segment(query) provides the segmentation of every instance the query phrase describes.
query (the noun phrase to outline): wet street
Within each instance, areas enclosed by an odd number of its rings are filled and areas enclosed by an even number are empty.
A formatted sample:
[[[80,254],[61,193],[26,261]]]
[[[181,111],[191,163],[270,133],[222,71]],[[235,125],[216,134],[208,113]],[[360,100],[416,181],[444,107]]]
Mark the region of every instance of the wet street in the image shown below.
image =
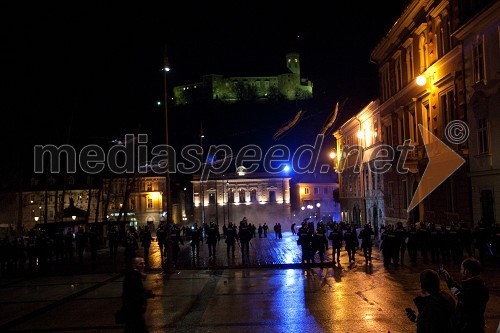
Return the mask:
[[[304,268],[300,266],[300,248],[296,243],[296,237],[287,231],[279,241],[274,238],[274,233],[265,238],[252,239],[250,262],[244,266],[237,246],[235,259],[228,259],[223,238],[218,246],[216,260],[209,259],[207,245],[203,245],[199,260],[192,260],[188,241],[184,245],[174,273],[165,275],[161,269],[159,251],[156,243],[152,243],[150,269],[144,285],[157,295],[149,301],[146,319],[151,332],[301,332],[416,332],[416,326],[406,318],[404,308],[409,307],[415,308],[411,299],[420,294],[418,275],[424,268],[436,268],[433,264],[384,268],[378,249],[374,247],[373,265],[366,266],[362,254],[358,250],[355,264],[349,265],[346,252],[342,251],[341,265],[331,266],[331,248],[329,248],[325,267]],[[121,305],[123,248],[119,254],[120,260],[113,264],[106,249],[102,249],[95,265],[90,265],[87,257],[84,265],[54,263],[49,272],[3,277],[0,281],[0,332],[123,332],[123,326],[115,324],[113,314]],[[487,332],[495,332],[500,320],[500,269],[497,264],[485,265],[483,276],[490,289],[490,299],[486,312]],[[458,278],[458,266],[445,267]]]

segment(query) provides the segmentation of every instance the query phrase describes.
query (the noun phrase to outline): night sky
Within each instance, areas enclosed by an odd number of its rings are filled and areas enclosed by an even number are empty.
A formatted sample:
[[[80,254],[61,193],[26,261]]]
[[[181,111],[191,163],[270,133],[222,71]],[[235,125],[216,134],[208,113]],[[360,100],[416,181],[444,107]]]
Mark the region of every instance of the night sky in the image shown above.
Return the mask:
[[[370,53],[394,23],[408,1],[398,1],[382,9],[379,2],[362,3],[351,1],[311,1],[298,4],[288,1],[241,1],[225,4],[218,2],[183,2],[175,5],[169,0],[159,5],[122,3],[92,5],[88,2],[79,2],[2,5],[2,41],[0,45],[2,56],[2,109],[3,119],[2,142],[8,143],[4,149],[18,151],[16,141],[28,148],[33,144],[84,142],[92,143],[102,138],[150,130],[149,126],[157,126],[163,122],[163,107],[155,104],[163,98],[163,51],[166,46],[172,70],[168,77],[169,86],[200,79],[203,74],[248,75],[276,74],[285,71],[285,52],[300,51],[302,76],[313,80],[316,110],[320,124],[336,102],[347,98],[346,113],[356,111],[378,95],[376,66],[370,62]],[[173,127],[196,133],[199,124],[176,123]],[[210,134],[211,129],[207,123],[206,131]],[[384,15],[374,15],[382,10]],[[244,114],[241,119],[252,116]]]

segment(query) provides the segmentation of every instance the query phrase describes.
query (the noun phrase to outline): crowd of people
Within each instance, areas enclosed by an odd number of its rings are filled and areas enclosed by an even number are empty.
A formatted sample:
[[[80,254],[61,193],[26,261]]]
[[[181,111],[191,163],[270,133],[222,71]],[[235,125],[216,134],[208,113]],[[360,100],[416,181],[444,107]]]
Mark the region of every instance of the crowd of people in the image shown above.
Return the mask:
[[[189,227],[172,224],[169,235],[166,222],[162,221],[156,229],[149,226],[138,227],[118,225],[111,225],[103,235],[103,229],[88,225],[72,228],[47,230],[33,228],[23,237],[5,237],[0,240],[0,273],[4,275],[10,272],[33,271],[43,270],[50,263],[59,261],[81,263],[95,263],[98,249],[108,247],[111,260],[116,261],[119,247],[124,247],[125,260],[129,260],[138,254],[140,247],[148,268],[151,243],[157,242],[162,261],[166,259],[168,252],[172,253],[174,264],[178,259],[183,245],[187,242],[191,249],[192,260],[199,258],[201,249],[206,246],[209,258],[214,259],[217,255],[217,245],[222,239],[226,246],[226,256],[234,259],[236,249],[240,250],[243,261],[249,262],[251,239],[268,238],[279,240],[283,237],[282,227],[279,221],[270,226],[266,223],[252,224],[244,216],[239,223],[223,224],[221,234],[218,226],[215,222],[205,223],[199,226],[195,223]],[[360,249],[367,265],[372,262],[372,249],[375,244],[380,247],[385,267],[422,263],[443,264],[452,263],[458,266],[465,257],[477,257],[483,264],[498,257],[498,250],[500,246],[500,229],[485,226],[481,221],[473,230],[464,222],[452,224],[448,226],[437,226],[432,223],[418,223],[405,226],[400,222],[395,225],[382,226],[376,231],[368,224],[361,228],[357,226],[341,222],[313,222],[306,219],[300,225],[292,224],[291,230],[301,250],[302,264],[324,263],[326,250],[331,246],[333,263],[340,264],[341,252],[345,250],[348,255],[349,264],[354,263]],[[274,231],[274,235],[268,234],[271,227]]]
[[[380,230],[381,248],[385,267],[392,265],[397,266],[405,263],[406,252],[410,263],[414,264],[418,262],[436,264],[440,263],[444,264],[451,263],[459,265],[464,258],[477,255],[482,263],[486,263],[497,255],[500,244],[500,232],[498,228],[487,227],[481,220],[473,230],[463,221],[459,223],[453,223],[448,227],[444,225],[438,226],[431,222],[429,223],[421,222],[417,224],[413,223],[405,227],[400,221],[395,225],[382,226]]]

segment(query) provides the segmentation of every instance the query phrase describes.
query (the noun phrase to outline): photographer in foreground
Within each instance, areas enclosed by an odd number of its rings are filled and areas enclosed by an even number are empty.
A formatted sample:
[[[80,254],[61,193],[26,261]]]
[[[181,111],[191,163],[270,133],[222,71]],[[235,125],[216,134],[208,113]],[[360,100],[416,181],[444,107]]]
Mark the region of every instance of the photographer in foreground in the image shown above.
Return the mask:
[[[418,310],[418,316],[412,308],[406,308],[406,314],[409,319],[417,324],[417,333],[441,333],[445,332],[449,333],[456,332],[455,327],[455,301],[451,295],[440,290],[440,279],[438,273],[431,269],[426,269],[420,273],[420,283],[423,296],[418,296],[414,298],[414,302]]]
[[[458,301],[456,313],[457,319],[458,332],[463,333],[467,332],[480,333],[485,332],[485,322],[484,315],[487,303],[489,299],[489,291],[484,282],[480,277],[481,265],[477,259],[472,258],[468,258],[462,261],[461,267],[462,281],[457,283],[446,270],[440,271],[440,275],[446,282],[450,290],[456,297]]]
[[[131,261],[130,265],[127,269],[123,283],[123,290],[122,299],[123,301],[122,310],[125,317],[125,332],[144,333],[148,332],[144,316],[147,306],[147,298],[154,298],[154,294],[149,290],[145,289],[142,281],[146,278],[146,274],[144,273],[145,263],[144,259],[141,257],[134,257]]]

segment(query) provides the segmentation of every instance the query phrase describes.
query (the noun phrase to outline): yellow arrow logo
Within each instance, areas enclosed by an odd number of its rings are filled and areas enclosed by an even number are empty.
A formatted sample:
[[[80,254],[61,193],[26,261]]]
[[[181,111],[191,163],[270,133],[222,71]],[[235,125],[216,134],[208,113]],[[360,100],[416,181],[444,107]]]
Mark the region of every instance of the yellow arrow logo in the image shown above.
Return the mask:
[[[419,123],[419,128],[429,160],[428,164],[424,172],[412,199],[407,211],[411,211],[433,191],[437,187],[456,171],[461,165],[465,163],[465,160],[438,138]]]

